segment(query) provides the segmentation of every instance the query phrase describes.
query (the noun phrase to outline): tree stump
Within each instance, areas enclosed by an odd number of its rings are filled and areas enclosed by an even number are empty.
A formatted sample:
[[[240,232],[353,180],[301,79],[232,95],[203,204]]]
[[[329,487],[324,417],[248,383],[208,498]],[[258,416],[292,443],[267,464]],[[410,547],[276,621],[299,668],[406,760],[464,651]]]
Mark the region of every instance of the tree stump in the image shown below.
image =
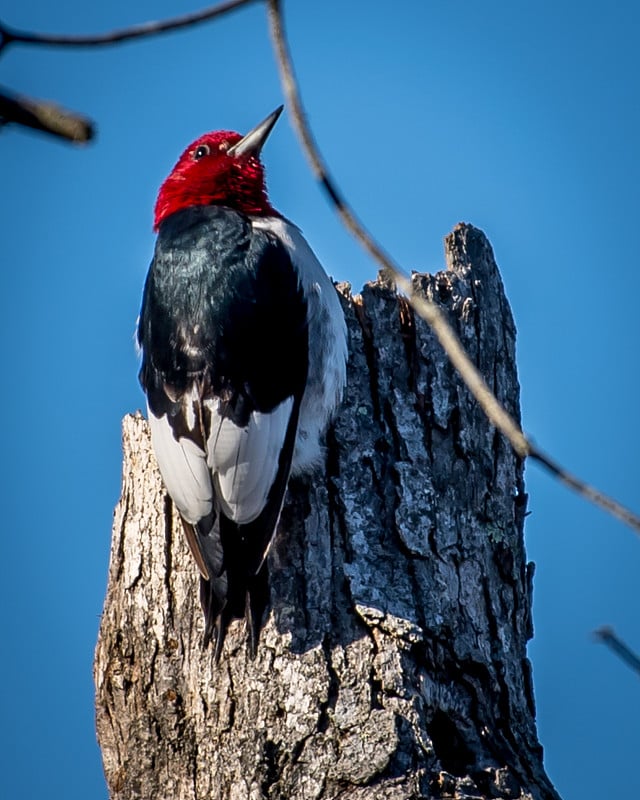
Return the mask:
[[[108,588],[95,659],[97,728],[111,799],[232,800],[410,800],[420,798],[559,798],[545,774],[537,734],[527,639],[532,637],[531,600],[533,565],[526,563],[522,534],[526,507],[522,462],[489,423],[452,368],[431,331],[381,277],[356,296],[340,286],[350,337],[348,387],[341,411],[327,438],[326,467],[310,478],[291,482],[276,541],[270,553],[271,607],[255,661],[249,658],[244,623],[232,622],[218,666],[209,649],[203,651],[197,575],[175,511],[164,491],[151,449],[147,424],[140,414],[124,418],[123,494],[115,512]],[[445,239],[447,269],[435,275],[413,274],[414,289],[441,305],[487,382],[510,413],[519,418],[519,391],[515,361],[515,328],[490,245],[480,230],[461,224]]]

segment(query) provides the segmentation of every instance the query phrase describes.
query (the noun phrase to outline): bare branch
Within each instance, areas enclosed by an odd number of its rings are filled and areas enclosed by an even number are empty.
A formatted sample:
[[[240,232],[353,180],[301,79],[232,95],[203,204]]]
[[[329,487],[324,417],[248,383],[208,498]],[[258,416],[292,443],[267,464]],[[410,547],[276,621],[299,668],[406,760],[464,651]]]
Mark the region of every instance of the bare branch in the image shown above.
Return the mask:
[[[529,457],[540,464],[563,483],[571,489],[593,503],[619,519],[640,534],[640,517],[625,506],[596,488],[591,486],[556,463],[542,451],[530,443],[530,450]]]
[[[0,86],[0,125],[12,123],[23,125],[75,143],[84,143],[90,141],[94,136],[95,132],[93,122],[87,118],[74,112],[67,110],[52,102],[35,99],[17,95]]]
[[[280,0],[267,0],[268,15],[273,45],[284,91],[297,135],[314,174],[322,186],[345,226],[362,246],[380,265],[406,295],[416,313],[430,325],[455,368],[491,422],[508,440],[519,457],[531,457],[576,492],[620,519],[640,534],[640,517],[613,499],[591,487],[556,464],[528,440],[518,425],[497,400],[468,356],[455,333],[437,306],[424,298],[416,298],[409,280],[392,258],[366,230],[340,192],[323,160],[306,119],[284,29]]]
[[[9,44],[16,43],[51,46],[80,47],[110,45],[131,39],[151,36],[204,22],[256,1],[257,0],[228,0],[201,10],[162,21],[148,22],[98,35],[70,35],[42,34],[12,29],[0,22],[0,51]]]
[[[595,638],[607,646],[623,661],[632,669],[640,675],[640,657],[629,648],[615,633],[611,627],[604,626],[594,631]]]

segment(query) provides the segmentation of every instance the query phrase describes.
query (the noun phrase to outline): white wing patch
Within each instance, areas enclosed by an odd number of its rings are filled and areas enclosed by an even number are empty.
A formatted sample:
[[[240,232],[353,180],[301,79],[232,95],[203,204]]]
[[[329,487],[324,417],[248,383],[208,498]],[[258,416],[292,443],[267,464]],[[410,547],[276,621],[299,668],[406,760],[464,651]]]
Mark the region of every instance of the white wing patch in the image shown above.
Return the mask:
[[[269,413],[252,412],[248,426],[241,428],[219,413],[217,398],[203,401],[211,413],[211,424],[206,452],[190,439],[181,436],[177,441],[166,415],[158,418],[148,408],[148,415],[154,450],[165,486],[181,514],[188,523],[195,524],[212,512],[215,492],[221,511],[231,520],[239,524],[246,524],[257,518],[264,508],[278,470],[279,461],[293,405],[293,397],[289,397]],[[187,402],[181,412],[193,415],[192,402]]]
[[[277,473],[280,457],[293,405],[293,397],[288,397],[270,413],[252,412],[247,426],[243,428],[235,425],[230,419],[219,415],[218,400],[205,401],[211,412],[211,428],[208,443],[208,459],[221,509],[228,518],[239,524],[246,524],[257,518],[263,509]]]
[[[158,418],[148,408],[148,415],[154,451],[165,486],[181,514],[187,522],[194,524],[211,512],[213,501],[213,489],[205,452],[191,440],[183,437],[176,440],[166,415]]]

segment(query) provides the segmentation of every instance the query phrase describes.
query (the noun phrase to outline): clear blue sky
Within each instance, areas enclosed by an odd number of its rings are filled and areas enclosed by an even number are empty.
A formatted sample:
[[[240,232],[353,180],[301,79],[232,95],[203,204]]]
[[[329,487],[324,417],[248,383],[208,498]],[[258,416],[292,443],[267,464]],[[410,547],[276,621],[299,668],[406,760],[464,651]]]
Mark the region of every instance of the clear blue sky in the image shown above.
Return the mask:
[[[290,2],[285,7],[293,51],[312,124],[336,178],[371,230],[406,268],[435,271],[443,267],[442,238],[460,219],[482,228],[492,241],[518,328],[518,352],[525,429],[562,463],[638,509],[640,273],[634,233],[640,213],[640,99],[640,7],[636,2],[473,2]],[[4,463],[0,598],[3,646],[0,688],[5,743],[0,750],[0,793],[9,798],[106,798],[93,721],[92,661],[107,572],[112,510],[120,493],[120,417],[142,405],[132,334],[154,238],[150,226],[156,190],[184,146],[202,132],[219,127],[247,130],[282,101],[260,4],[197,29],[108,49],[77,51],[13,47],[0,58],[0,83],[35,96],[50,98],[91,115],[100,126],[97,142],[81,150],[17,128],[0,131],[2,243],[3,441]],[[565,800],[639,797],[639,679],[590,635],[598,625],[611,624],[629,644],[639,650],[638,579],[640,542],[632,533],[530,466],[526,472],[532,513],[525,526],[528,556],[536,562],[532,656],[541,737],[548,772]],[[377,269],[343,231],[310,177],[286,118],[282,118],[264,153],[274,205],[298,223],[333,276],[360,287]],[[0,16],[15,27],[62,32],[94,32],[185,11],[188,4],[153,0],[94,4],[83,1],[5,0]]]

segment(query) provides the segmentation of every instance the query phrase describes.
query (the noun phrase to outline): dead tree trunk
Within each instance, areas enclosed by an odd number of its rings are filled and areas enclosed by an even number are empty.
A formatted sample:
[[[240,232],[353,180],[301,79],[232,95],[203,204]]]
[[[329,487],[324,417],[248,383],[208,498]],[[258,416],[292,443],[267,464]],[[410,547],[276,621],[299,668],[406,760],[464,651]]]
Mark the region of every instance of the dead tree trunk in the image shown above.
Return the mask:
[[[407,800],[411,798],[558,798],[545,773],[535,727],[535,712],[526,642],[532,636],[531,601],[532,566],[525,561],[523,526],[526,506],[521,463],[487,421],[454,372],[430,330],[381,279],[355,298],[342,289],[350,337],[349,385],[342,411],[328,437],[326,469],[309,481],[293,483],[270,558],[271,608],[255,662],[249,659],[242,622],[232,624],[218,667],[200,645],[202,628],[196,574],[174,510],[164,493],[152,455],[146,422],[139,415],[125,418],[123,490],[115,515],[108,590],[96,654],[97,727],[111,798],[194,800]],[[512,414],[519,416],[514,324],[488,240],[475,228],[461,224],[446,239],[447,270],[434,275],[414,275],[414,287],[442,306],[491,387]]]

